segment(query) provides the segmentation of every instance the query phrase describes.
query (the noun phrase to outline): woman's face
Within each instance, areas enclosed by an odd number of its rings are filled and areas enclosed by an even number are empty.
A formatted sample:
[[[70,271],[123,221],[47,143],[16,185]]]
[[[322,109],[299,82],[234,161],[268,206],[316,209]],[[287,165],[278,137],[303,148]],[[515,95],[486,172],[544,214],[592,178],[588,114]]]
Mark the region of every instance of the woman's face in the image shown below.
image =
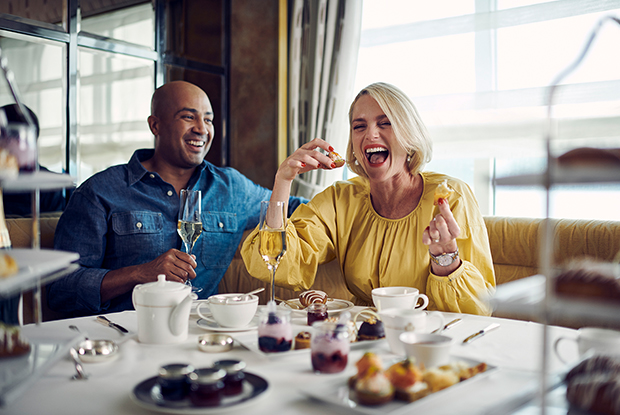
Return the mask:
[[[382,181],[390,179],[397,175],[405,173],[410,174],[406,164],[407,153],[397,141],[390,121],[374,98],[367,94],[361,96],[355,104],[352,112],[351,131],[351,139],[356,158],[367,174],[371,181]]]

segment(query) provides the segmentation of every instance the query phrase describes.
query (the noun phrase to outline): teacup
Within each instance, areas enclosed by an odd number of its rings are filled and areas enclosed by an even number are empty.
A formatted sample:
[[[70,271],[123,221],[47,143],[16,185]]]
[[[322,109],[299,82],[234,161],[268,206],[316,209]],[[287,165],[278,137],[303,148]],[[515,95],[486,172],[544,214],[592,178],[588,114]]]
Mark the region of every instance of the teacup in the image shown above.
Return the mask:
[[[405,332],[428,333],[435,330],[439,333],[443,332],[444,319],[441,313],[435,311],[431,312],[419,309],[401,309],[393,308],[378,312],[383,323],[386,337],[391,350],[394,354],[401,355],[405,355],[405,350],[402,343],[399,339],[400,335]],[[432,319],[436,319],[438,324],[435,326],[429,326],[428,322]]]
[[[554,350],[559,359],[565,363],[570,363],[561,355],[559,348],[559,344],[566,339],[576,343],[579,357],[583,357],[588,351],[603,353],[618,353],[620,350],[620,331],[609,329],[590,327],[584,327],[579,329],[576,338],[563,336],[559,337],[554,344]]]
[[[452,343],[452,338],[442,335],[436,334],[409,332],[400,333],[399,339],[405,349],[405,353],[408,358],[414,358],[418,365],[423,365],[428,369],[444,365],[450,362],[450,351]]]
[[[383,287],[373,289],[371,293],[372,295],[374,305],[379,311],[392,308],[411,309],[425,309],[428,304],[428,297],[424,294],[420,294],[418,289],[410,287]],[[418,300],[422,299],[422,304],[418,306]]]
[[[248,325],[256,314],[258,303],[258,298],[256,295],[234,294],[218,294],[210,296],[206,301],[199,303],[196,309],[197,314],[202,318],[207,320],[212,319],[222,327],[237,328],[244,327]],[[202,306],[208,306],[211,315],[204,315],[201,311]]]

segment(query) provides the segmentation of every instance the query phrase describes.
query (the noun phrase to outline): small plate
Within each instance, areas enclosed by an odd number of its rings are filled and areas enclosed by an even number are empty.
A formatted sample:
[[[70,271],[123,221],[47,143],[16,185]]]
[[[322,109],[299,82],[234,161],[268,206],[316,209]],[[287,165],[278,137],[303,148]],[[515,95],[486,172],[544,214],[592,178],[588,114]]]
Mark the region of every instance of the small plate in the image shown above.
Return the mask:
[[[245,331],[254,330],[258,328],[258,316],[255,316],[250,323],[250,324],[244,327],[237,328],[223,327],[218,324],[215,320],[202,318],[198,319],[197,324],[200,328],[210,331],[219,332],[240,332]]]
[[[157,399],[159,387],[157,385],[157,376],[145,380],[138,384],[133,390],[131,394],[132,400],[140,407],[162,413],[166,413],[186,415],[203,414],[207,415],[219,413],[232,410],[238,410],[255,404],[256,400],[265,396],[269,386],[268,382],[261,377],[251,373],[245,372],[245,379],[243,383],[243,392],[235,396],[225,397],[219,405],[214,407],[198,407],[193,405],[188,398],[181,401],[168,402]]]
[[[329,317],[333,316],[344,311],[348,311],[354,307],[353,303],[349,301],[340,299],[332,299],[328,300],[326,304]],[[278,306],[287,310],[291,310],[293,314],[301,315],[305,316],[308,312],[304,309],[298,310],[294,309],[282,301]],[[304,307],[301,304],[299,299],[293,299],[287,301],[300,307]]]
[[[472,377],[447,388],[433,393],[410,403],[398,400],[394,400],[385,404],[376,406],[368,406],[357,403],[355,393],[351,391],[347,383],[347,379],[343,379],[323,382],[318,382],[306,385],[300,392],[312,398],[341,407],[358,414],[375,415],[382,415],[396,412],[401,413],[415,413],[416,406],[422,403],[426,404],[433,400],[442,399],[450,399],[448,394],[454,394],[459,390],[461,385],[467,384],[483,378],[495,371],[498,367],[491,365],[487,365],[487,370]],[[452,360],[462,361],[472,366],[481,363],[480,361],[458,356],[451,356]]]

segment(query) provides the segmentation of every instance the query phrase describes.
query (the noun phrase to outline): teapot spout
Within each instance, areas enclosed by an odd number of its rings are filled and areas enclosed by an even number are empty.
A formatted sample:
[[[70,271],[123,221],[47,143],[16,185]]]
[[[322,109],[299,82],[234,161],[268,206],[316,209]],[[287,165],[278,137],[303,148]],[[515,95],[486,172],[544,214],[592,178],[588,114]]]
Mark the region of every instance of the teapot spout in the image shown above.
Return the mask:
[[[192,301],[198,298],[195,293],[191,293],[173,309],[170,315],[169,323],[169,327],[172,334],[176,336],[180,335],[186,325],[183,324],[184,320],[187,321],[189,317]]]

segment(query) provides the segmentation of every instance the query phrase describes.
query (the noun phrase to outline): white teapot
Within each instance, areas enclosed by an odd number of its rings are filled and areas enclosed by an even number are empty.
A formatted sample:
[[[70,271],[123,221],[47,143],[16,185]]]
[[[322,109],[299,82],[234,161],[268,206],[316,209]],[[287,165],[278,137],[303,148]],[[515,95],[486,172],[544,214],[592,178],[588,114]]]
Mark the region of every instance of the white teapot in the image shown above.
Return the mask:
[[[198,296],[191,292],[190,286],[178,282],[166,281],[165,275],[160,274],[157,282],[135,285],[132,294],[132,301],[138,317],[138,338],[140,342],[158,344],[171,344],[183,342],[187,339],[189,316],[192,302]]]

